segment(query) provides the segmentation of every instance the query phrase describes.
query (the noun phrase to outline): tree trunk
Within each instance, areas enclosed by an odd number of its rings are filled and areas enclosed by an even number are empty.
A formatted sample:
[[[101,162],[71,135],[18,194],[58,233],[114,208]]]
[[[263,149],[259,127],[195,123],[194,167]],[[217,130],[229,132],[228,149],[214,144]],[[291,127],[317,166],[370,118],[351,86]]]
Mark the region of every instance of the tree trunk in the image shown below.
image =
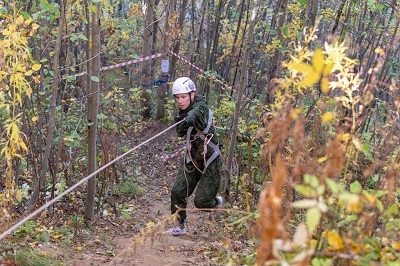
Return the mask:
[[[184,26],[185,19],[186,13],[186,9],[188,2],[188,0],[182,0],[181,8],[178,23],[177,27],[178,26],[180,30],[180,36],[181,36]],[[177,59],[174,55],[171,59],[171,71],[170,71],[172,79],[173,78],[175,78],[176,67]],[[173,52],[177,54],[179,54],[180,48],[180,37],[175,43],[173,48]]]
[[[164,1],[165,13],[165,17],[163,33],[163,52],[165,53],[162,58],[161,69],[160,80],[159,78],[158,97],[157,108],[156,119],[160,120],[165,117],[165,113],[166,93],[168,89],[167,83],[168,79],[169,68],[168,43],[169,20],[169,7],[170,9],[169,1]]]
[[[217,2],[219,3],[218,4],[216,12],[214,12],[215,17],[215,21],[213,29],[212,38],[212,46],[210,56],[210,60],[208,70],[213,72],[214,68],[215,60],[215,56],[217,52],[219,35],[220,22],[221,18],[223,5],[226,2],[221,0]],[[206,86],[205,89],[205,95],[206,101],[209,101],[210,88],[213,84],[210,84],[210,86]],[[215,82],[211,80],[210,80],[211,83]]]
[[[247,67],[251,46],[253,39],[253,35],[254,27],[256,20],[256,13],[255,4],[253,1],[252,6],[252,16],[249,25],[249,29],[247,37],[247,41],[242,64],[241,69],[239,88],[235,109],[232,132],[229,148],[229,150],[226,168],[227,174],[225,178],[224,195],[226,201],[229,201],[230,194],[231,176],[232,163],[238,128],[239,119],[241,103],[244,89],[246,85],[246,79]]]
[[[98,114],[100,85],[99,81],[100,67],[100,52],[101,48],[100,37],[100,2],[96,2],[95,5],[97,11],[92,15],[92,26],[91,39],[92,45],[91,60],[92,58],[91,73],[92,76],[90,82],[90,95],[88,98],[88,132],[89,130],[88,139],[88,174],[95,172],[97,167],[96,159],[97,149],[97,131],[98,121],[97,116]],[[95,185],[96,175],[88,180],[87,195],[84,215],[86,219],[94,219],[94,208],[96,189],[96,183]]]
[[[36,204],[38,200],[39,196],[41,190],[45,185],[46,174],[49,166],[49,159],[51,154],[53,143],[53,136],[55,125],[57,97],[58,84],[59,80],[59,61],[60,49],[62,41],[62,37],[65,21],[65,2],[61,0],[61,16],[59,25],[58,34],[55,46],[55,50],[53,64],[53,69],[54,73],[52,85],[52,94],[51,101],[50,114],[48,126],[48,130],[46,140],[45,153],[41,163],[41,170],[38,182],[36,184],[30,200],[27,207],[27,211],[31,211]]]
[[[335,23],[332,29],[332,34],[335,34],[335,32],[339,24],[340,19],[343,12],[344,6],[346,2],[346,0],[342,0],[335,19]]]
[[[152,89],[152,84],[151,69],[152,61],[148,60],[142,63],[142,72],[141,70],[142,75],[141,79],[142,93],[142,99],[141,101],[143,110],[142,111],[142,116],[144,120],[150,119],[152,115],[152,109],[151,94],[147,91]],[[142,57],[150,56],[152,44],[153,26],[152,27],[153,19],[154,0],[146,0],[147,6],[145,12],[145,17],[142,48]]]

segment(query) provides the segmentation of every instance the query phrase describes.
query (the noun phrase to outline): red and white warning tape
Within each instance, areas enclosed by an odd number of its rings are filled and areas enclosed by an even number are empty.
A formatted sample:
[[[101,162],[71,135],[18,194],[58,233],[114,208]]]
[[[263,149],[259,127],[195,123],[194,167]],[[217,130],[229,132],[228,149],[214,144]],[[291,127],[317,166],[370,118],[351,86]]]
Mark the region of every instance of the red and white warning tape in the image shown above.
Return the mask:
[[[163,53],[160,53],[156,54],[128,61],[104,67],[101,68],[100,71],[104,71],[107,70],[124,66],[136,63],[145,61],[163,56],[165,54]],[[80,73],[66,77],[61,78],[62,80],[74,77],[82,76],[88,73],[85,71]]]
[[[186,149],[186,145],[184,146],[183,147],[179,149],[174,151],[173,153],[168,155],[164,155],[160,156],[161,159],[165,161],[166,161],[176,156],[182,151]]]

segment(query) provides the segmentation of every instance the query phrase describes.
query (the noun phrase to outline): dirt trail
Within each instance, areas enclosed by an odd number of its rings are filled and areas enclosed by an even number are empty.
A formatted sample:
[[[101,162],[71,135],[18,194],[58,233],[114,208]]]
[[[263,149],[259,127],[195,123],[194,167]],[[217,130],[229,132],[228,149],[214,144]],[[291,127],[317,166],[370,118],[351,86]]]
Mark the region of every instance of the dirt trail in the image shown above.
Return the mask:
[[[134,207],[130,219],[104,217],[95,222],[95,231],[82,240],[83,249],[72,258],[67,264],[79,266],[88,265],[138,265],[142,266],[165,265],[218,265],[211,262],[208,258],[208,254],[216,252],[220,244],[220,240],[216,239],[216,225],[212,214],[193,210],[188,210],[188,235],[174,237],[165,234],[165,230],[176,224],[170,219],[170,189],[175,178],[178,166],[181,161],[182,154],[166,162],[159,159],[159,154],[167,154],[180,147],[183,143],[178,141],[173,130],[156,140],[152,144],[140,151],[137,164],[142,167],[141,171],[147,175],[140,185],[147,190],[144,195],[129,200],[128,205]],[[164,125],[156,125],[142,135],[144,140],[163,130]],[[193,208],[192,197],[190,197],[188,208]],[[147,231],[143,235],[142,231]]]

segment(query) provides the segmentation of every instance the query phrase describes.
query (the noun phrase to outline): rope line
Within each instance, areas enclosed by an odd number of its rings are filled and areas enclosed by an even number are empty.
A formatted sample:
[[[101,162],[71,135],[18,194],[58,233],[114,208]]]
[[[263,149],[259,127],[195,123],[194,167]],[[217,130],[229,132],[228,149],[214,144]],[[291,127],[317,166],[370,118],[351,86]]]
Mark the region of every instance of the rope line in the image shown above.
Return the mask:
[[[7,230],[3,232],[0,236],[0,241],[4,238],[26,222],[33,218],[41,212],[56,202],[61,198],[69,193],[74,190],[82,184],[109,166],[113,164],[117,161],[131,153],[135,150],[159,136],[171,129],[183,121],[182,120],[167,128],[151,138],[147,140],[116,158],[89,175],[84,178],[71,187],[36,210]]]
[[[164,155],[160,156],[160,159],[163,159],[161,160],[166,161],[177,156],[180,152],[186,149],[186,145],[176,150],[170,154],[166,155]]]
[[[136,63],[145,61],[163,56],[165,54],[163,53],[160,53],[148,56],[147,56],[140,58],[116,64],[100,68],[100,71],[104,71],[107,70],[124,66]],[[69,78],[82,76],[88,73],[85,71],[80,73],[66,77],[61,78],[61,80],[64,80]]]

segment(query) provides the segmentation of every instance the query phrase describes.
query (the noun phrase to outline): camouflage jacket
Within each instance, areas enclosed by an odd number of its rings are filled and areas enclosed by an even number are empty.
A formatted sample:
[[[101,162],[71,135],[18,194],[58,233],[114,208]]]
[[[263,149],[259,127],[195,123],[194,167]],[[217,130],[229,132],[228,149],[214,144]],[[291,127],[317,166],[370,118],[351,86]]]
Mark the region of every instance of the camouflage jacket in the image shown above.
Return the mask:
[[[199,131],[203,131],[207,127],[209,116],[209,107],[204,97],[199,95],[196,95],[192,102],[186,110],[180,110],[179,115],[187,115],[184,119],[185,121],[177,126],[177,133],[179,137],[184,137],[187,135],[187,131],[191,126],[195,128],[191,131],[191,154],[194,159],[199,162],[199,161],[204,159],[203,152],[204,148],[204,141],[200,138],[195,138],[195,136]],[[222,146],[222,144],[218,137],[217,138],[215,127],[211,126],[207,134],[212,134],[212,138],[211,141],[218,146]],[[210,158],[214,151],[207,145],[207,151],[206,158]]]

